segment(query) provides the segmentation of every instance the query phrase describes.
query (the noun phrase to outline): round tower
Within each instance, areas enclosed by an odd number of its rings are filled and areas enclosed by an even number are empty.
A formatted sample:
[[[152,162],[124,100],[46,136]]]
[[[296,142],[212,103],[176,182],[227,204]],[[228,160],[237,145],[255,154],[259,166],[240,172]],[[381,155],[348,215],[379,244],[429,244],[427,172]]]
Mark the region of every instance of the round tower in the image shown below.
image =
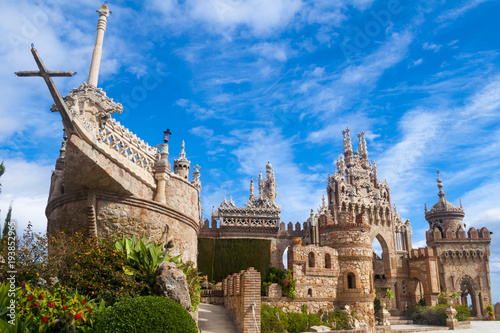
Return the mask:
[[[178,175],[184,179],[188,180],[190,168],[190,161],[186,159],[185,146],[184,140],[183,142],[182,140],[182,145],[180,155],[179,153],[179,158],[174,160],[174,172],[177,176]]]
[[[448,229],[456,231],[461,227],[463,230],[463,219],[465,214],[461,203],[459,208],[450,203],[446,200],[446,196],[443,190],[443,185],[442,181],[440,177],[440,171],[438,170],[437,186],[439,189],[438,197],[439,195],[439,200],[429,211],[425,206],[425,217],[429,224],[430,229],[438,228],[443,232]]]
[[[329,246],[338,250],[339,270],[339,280],[336,301],[337,305],[347,307],[355,311],[361,322],[365,322],[369,327],[373,328],[375,324],[374,310],[373,301],[375,297],[375,293],[373,281],[373,256],[371,235],[371,227],[368,222],[368,215],[364,212],[360,213],[353,219],[348,212],[344,211],[339,214],[338,223],[320,226],[321,242],[322,246]]]

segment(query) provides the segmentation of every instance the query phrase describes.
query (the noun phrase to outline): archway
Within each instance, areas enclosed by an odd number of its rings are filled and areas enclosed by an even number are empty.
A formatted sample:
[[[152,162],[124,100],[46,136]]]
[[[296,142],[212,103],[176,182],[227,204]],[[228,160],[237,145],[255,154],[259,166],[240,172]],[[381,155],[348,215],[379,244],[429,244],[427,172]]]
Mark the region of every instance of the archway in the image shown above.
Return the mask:
[[[471,317],[475,317],[482,316],[481,309],[479,302],[479,289],[477,284],[472,277],[468,275],[464,275],[459,281],[459,288],[461,292],[461,296],[462,304],[467,304],[469,307],[472,306],[471,313]]]
[[[411,284],[411,289],[412,303],[416,304],[420,303],[425,302],[424,295],[424,291],[423,286],[420,280],[416,278],[415,278],[410,282]]]
[[[288,269],[292,267],[288,267],[288,255],[290,248],[291,250],[291,245],[288,245],[283,252],[282,257],[283,268]]]

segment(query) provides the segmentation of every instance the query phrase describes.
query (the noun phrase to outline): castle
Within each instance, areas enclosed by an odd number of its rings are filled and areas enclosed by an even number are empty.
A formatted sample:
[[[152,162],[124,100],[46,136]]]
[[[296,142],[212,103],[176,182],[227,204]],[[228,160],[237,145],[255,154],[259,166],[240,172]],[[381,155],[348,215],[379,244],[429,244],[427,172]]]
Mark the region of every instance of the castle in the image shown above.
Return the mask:
[[[343,133],[343,153],[336,162],[337,170],[327,178],[326,196],[317,211],[312,210],[309,218],[303,225],[279,223],[279,206],[274,202],[277,196],[273,170],[269,163],[266,167],[266,178],[259,177],[259,196],[255,197],[252,180],[250,188],[250,197],[246,207],[235,207],[234,203],[225,199],[212,216],[211,229],[207,219],[198,237],[219,237],[260,238],[271,239],[271,265],[282,268],[282,254],[288,247],[288,266],[297,280],[295,310],[300,311],[300,305],[306,303],[311,310],[327,310],[337,306],[348,306],[356,312],[361,321],[371,327],[375,325],[373,301],[377,287],[383,295],[389,288],[395,296],[390,307],[393,315],[401,315],[406,308],[424,299],[427,305],[436,305],[440,294],[459,293],[462,305],[472,303],[472,316],[482,318],[486,316],[485,307],[491,303],[491,287],[489,273],[489,256],[490,232],[485,228],[480,229],[470,228],[466,234],[463,223],[464,211],[463,206],[457,207],[447,201],[439,171],[437,181],[439,201],[429,210],[425,209],[425,217],[429,224],[429,229],[426,233],[427,247],[412,250],[412,230],[409,220],[404,221],[392,206],[390,188],[386,181],[378,181],[376,161],[370,162],[364,132],[358,133],[358,151],[353,150],[349,127]],[[380,242],[383,251],[382,259],[373,251],[372,244],[375,238]],[[271,304],[276,304],[277,299],[263,298]]]
[[[265,177],[260,173],[257,196],[251,179],[249,199],[244,207],[237,207],[232,199],[224,199],[218,208],[212,212],[211,221],[204,220],[200,196],[201,186],[199,166],[195,166],[189,182],[191,163],[188,159],[184,143],[172,168],[169,159],[169,130],[164,132],[163,144],[151,147],[110,116],[122,112],[122,105],[113,101],[97,84],[103,38],[109,11],[106,4],[99,8],[98,31],[88,80],[63,99],[52,81],[51,76],[71,76],[73,72],[55,72],[46,70],[35,48],[31,48],[40,71],[17,72],[17,76],[43,76],[55,102],[51,110],[60,113],[66,134],[52,176],[47,206],[48,232],[88,230],[92,235],[99,237],[116,234],[145,236],[147,240],[160,242],[174,254],[181,254],[184,261],[197,261],[198,238],[229,239],[265,239],[270,241],[270,265],[283,269],[283,254],[288,248],[288,267],[297,281],[296,302],[265,296],[263,302],[286,302],[291,310],[300,311],[300,304],[306,303],[311,310],[330,309],[337,306],[347,306],[356,311],[360,321],[373,328],[375,323],[373,302],[376,288],[392,290],[395,295],[391,307],[393,314],[401,314],[404,309],[423,298],[429,306],[436,304],[440,294],[458,292],[462,303],[466,304],[470,296],[473,317],[484,318],[486,305],[491,304],[491,287],[489,274],[490,234],[486,228],[465,230],[463,206],[456,207],[446,199],[441,178],[438,173],[439,201],[424,213],[430,227],[426,234],[427,248],[412,249],[410,221],[403,221],[392,202],[389,185],[378,179],[376,162],[369,162],[365,134],[360,132],[358,151],[353,150],[349,128],[343,132],[343,153],[337,160],[335,173],[327,178],[326,195],[320,208],[312,211],[306,223],[281,223],[281,209],[277,202],[277,186],[271,164],[267,164]],[[373,252],[372,244],[376,237],[384,250],[381,258]]]

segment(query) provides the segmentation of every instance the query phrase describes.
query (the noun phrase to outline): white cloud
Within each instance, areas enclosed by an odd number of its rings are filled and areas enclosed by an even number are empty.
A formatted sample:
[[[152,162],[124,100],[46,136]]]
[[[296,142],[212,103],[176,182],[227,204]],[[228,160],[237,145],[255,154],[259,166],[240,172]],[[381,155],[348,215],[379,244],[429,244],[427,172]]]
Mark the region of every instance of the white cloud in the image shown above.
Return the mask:
[[[467,0],[463,5],[454,8],[445,12],[439,16],[436,20],[439,22],[447,22],[454,21],[465,14],[467,12],[475,8],[481,4],[486,2],[490,0]]]
[[[2,222],[7,212],[8,208],[11,202],[13,203],[12,218],[16,220],[18,224],[18,228],[22,230],[26,227],[30,220],[37,231],[46,231],[46,226],[45,207],[46,207],[50,184],[51,172],[55,166],[53,165],[36,162],[28,162],[18,158],[7,158],[3,159],[6,170],[4,174],[0,179],[2,186],[2,192],[0,195],[0,208],[2,211]]]
[[[422,47],[425,50],[431,50],[435,52],[438,52],[440,50],[441,46],[442,45],[434,44],[436,43],[425,42]]]

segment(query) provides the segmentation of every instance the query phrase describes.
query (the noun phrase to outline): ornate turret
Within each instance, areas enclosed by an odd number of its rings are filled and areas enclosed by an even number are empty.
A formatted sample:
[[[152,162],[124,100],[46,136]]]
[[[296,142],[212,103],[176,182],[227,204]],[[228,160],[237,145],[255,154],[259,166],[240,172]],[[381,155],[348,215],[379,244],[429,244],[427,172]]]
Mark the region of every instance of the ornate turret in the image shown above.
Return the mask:
[[[449,227],[452,227],[455,231],[461,226],[463,229],[463,220],[465,213],[461,204],[459,208],[447,201],[446,196],[443,190],[443,183],[440,177],[440,170],[437,171],[438,177],[436,180],[439,191],[438,194],[439,200],[429,211],[425,206],[425,219],[429,222],[430,230],[437,226],[442,232]]]
[[[179,155],[179,158],[174,160],[174,173],[178,175],[187,180],[188,180],[190,168],[190,161],[186,159],[185,146],[184,139],[182,142],[181,151]]]
[[[358,133],[359,145],[359,155],[361,160],[365,162],[364,164],[367,165],[368,163],[368,157],[367,146],[365,138],[365,133],[363,130],[359,135]]]

